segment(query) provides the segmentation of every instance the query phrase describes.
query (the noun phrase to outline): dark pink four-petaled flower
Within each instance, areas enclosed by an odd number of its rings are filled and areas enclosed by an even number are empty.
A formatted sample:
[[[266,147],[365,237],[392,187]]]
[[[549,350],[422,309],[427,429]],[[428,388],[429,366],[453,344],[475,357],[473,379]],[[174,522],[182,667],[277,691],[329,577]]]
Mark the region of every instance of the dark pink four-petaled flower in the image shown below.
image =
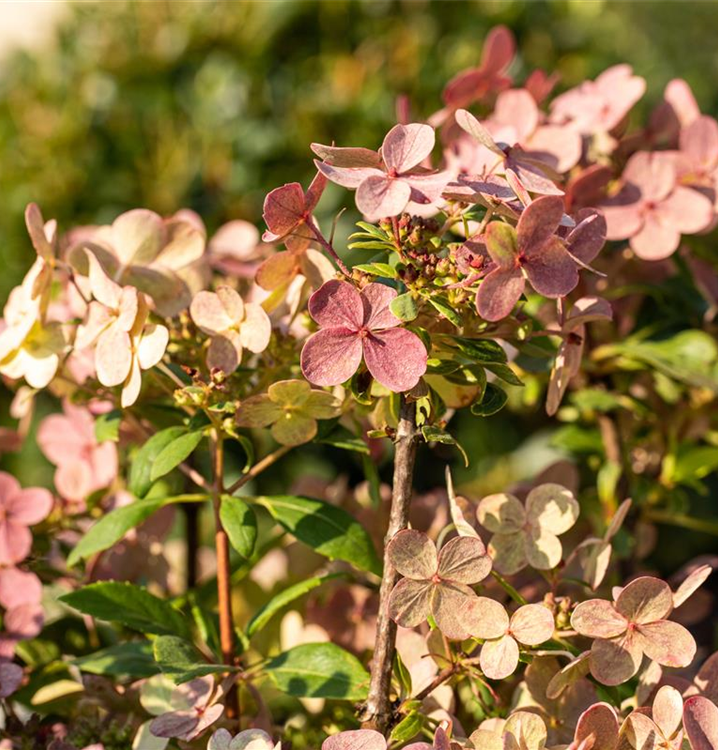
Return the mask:
[[[390,303],[398,295],[394,289],[379,283],[371,283],[360,292],[348,282],[333,280],[326,283],[311,296],[308,307],[310,314],[320,327],[305,343],[301,356],[301,368],[307,380],[318,386],[331,386],[340,384],[351,378],[360,365],[363,358],[370,373],[378,382],[394,392],[404,392],[414,387],[426,370],[427,356],[426,349],[417,335],[400,327],[402,321],[390,311]]]

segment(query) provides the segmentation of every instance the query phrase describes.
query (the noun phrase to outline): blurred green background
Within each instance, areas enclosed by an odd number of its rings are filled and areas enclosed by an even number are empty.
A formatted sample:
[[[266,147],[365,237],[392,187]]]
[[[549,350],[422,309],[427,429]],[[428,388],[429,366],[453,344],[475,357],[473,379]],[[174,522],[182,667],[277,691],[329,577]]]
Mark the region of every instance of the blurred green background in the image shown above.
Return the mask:
[[[649,81],[644,107],[659,98],[666,82],[676,75],[688,79],[705,111],[717,109],[718,48],[715,44],[718,8],[714,2],[610,2],[583,0],[552,2],[419,2],[336,0],[324,2],[270,0],[266,2],[160,2],[67,3],[58,15],[56,3],[10,3],[1,11],[21,25],[18,6],[34,6],[25,24],[37,24],[49,9],[57,16],[45,40],[30,51],[5,52],[0,62],[0,251],[0,299],[22,276],[32,259],[22,220],[24,205],[33,199],[65,228],[74,224],[107,221],[123,210],[140,205],[168,214],[185,205],[200,211],[211,230],[231,217],[260,221],[262,199],[269,189],[290,180],[311,178],[311,140],[376,147],[393,120],[397,94],[408,94],[417,119],[439,108],[442,85],[461,68],[477,64],[486,30],[500,22],[513,28],[521,52],[512,72],[519,83],[535,67],[559,71],[566,88],[616,62],[628,62]],[[348,197],[332,191],[321,207],[327,217]]]
[[[535,67],[561,73],[560,88],[568,88],[614,64],[627,61],[648,81],[648,92],[636,110],[637,122],[661,96],[665,83],[677,76],[689,80],[704,111],[718,115],[718,44],[718,4],[711,2],[608,2],[601,0],[526,2],[360,0],[235,2],[114,2],[65,4],[43,43],[28,50],[3,51],[0,61],[0,300],[22,277],[34,257],[22,219],[25,205],[34,200],[65,229],[77,224],[107,222],[129,207],[144,206],[167,215],[185,206],[201,213],[211,232],[228,219],[241,218],[260,223],[262,200],[269,190],[288,181],[312,179],[311,141],[377,147],[394,120],[397,96],[409,95],[414,117],[421,120],[440,107],[442,86],[459,70],[478,63],[486,31],[498,23],[509,25],[518,39],[519,55],[511,72],[520,84]],[[481,490],[501,488],[514,479],[531,475],[550,460],[549,431],[538,397],[522,415],[503,413],[485,421],[462,417],[456,429],[473,460],[468,472],[457,466],[458,479],[482,478]],[[16,472],[24,483],[49,483],[53,471],[29,440],[21,454],[4,456],[2,466]],[[320,206],[319,219],[326,222],[343,205],[353,206],[351,194],[330,188]],[[442,461],[423,463],[420,489],[442,484]],[[329,478],[336,475],[338,457],[317,454],[314,469]],[[710,550],[715,538],[695,536],[693,552]],[[48,8],[37,2],[25,23],[35,24]],[[302,475],[308,467],[286,464],[286,475]],[[5,17],[19,10],[7,3],[0,11]],[[339,465],[360,479],[359,466]],[[437,452],[451,461],[457,456],[447,448]],[[9,423],[4,393],[2,423]],[[351,210],[343,221],[347,229],[353,217]]]

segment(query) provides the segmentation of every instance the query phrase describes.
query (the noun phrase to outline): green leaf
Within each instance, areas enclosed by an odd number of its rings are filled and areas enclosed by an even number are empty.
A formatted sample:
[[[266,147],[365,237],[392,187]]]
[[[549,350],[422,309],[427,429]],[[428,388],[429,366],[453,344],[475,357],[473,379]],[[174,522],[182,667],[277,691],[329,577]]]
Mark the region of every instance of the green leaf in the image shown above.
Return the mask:
[[[280,690],[296,697],[312,697],[358,701],[366,699],[370,676],[356,657],[331,642],[301,645],[284,652],[273,658],[263,668]]]
[[[161,671],[166,674],[177,683],[184,683],[196,678],[211,674],[239,671],[239,668],[227,665],[211,664],[203,661],[202,657],[193,644],[186,640],[175,636],[162,636],[155,639],[153,649],[154,657]]]
[[[385,241],[370,239],[372,240],[362,240],[350,242],[347,248],[354,250],[375,250],[388,251],[393,249],[393,245]]]
[[[257,502],[265,506],[278,523],[299,540],[331,560],[339,559],[352,563],[355,567],[381,575],[381,565],[370,537],[362,525],[343,509],[320,500],[295,496],[266,496],[257,498]]]
[[[91,584],[81,589],[59,597],[61,601],[83,613],[102,620],[116,622],[143,633],[181,635],[186,637],[191,635],[183,614],[167,602],[149,593],[146,589],[132,584],[113,581],[104,581]]]
[[[481,364],[505,364],[507,361],[507,355],[503,348],[496,342],[488,339],[473,339],[455,336],[450,336],[450,344],[456,348],[469,358]]]
[[[366,233],[381,240],[390,241],[391,239],[387,233],[379,227],[378,227],[367,222],[360,221],[356,222],[356,226],[362,229]],[[358,235],[362,233],[356,233]]]
[[[451,305],[448,300],[444,297],[436,295],[428,296],[428,300],[433,307],[442,315],[451,322],[455,327],[462,327],[462,321],[461,317]]]
[[[571,394],[571,400],[577,407],[583,411],[591,410],[601,412],[607,412],[621,407],[621,401],[619,397],[610,392],[598,389],[582,389]]]
[[[412,321],[418,316],[418,307],[415,299],[411,293],[408,292],[398,296],[391,301],[390,306],[390,310],[395,316],[404,321]]]
[[[119,440],[119,431],[122,415],[122,410],[115,409],[111,411],[101,415],[95,420],[94,427],[95,437],[98,443],[109,441],[116,442]]]
[[[493,364],[486,364],[485,368],[503,381],[515,386],[523,387],[524,383],[509,366],[501,364],[491,363]]]
[[[335,573],[310,578],[293,585],[281,592],[260,608],[248,623],[245,634],[250,638],[265,627],[272,617],[289,604],[310,591],[317,588],[327,581],[341,577],[343,574]]]
[[[495,414],[503,408],[508,399],[507,395],[504,390],[493,383],[487,383],[482,400],[478,403],[474,403],[471,407],[471,413],[477,416],[490,416]]]
[[[143,522],[161,508],[169,504],[184,502],[203,501],[209,497],[205,495],[179,495],[179,496],[156,498],[148,498],[114,509],[97,521],[85,534],[71,551],[67,559],[68,566],[72,567],[82,560],[107,549],[123,538],[126,533]]]
[[[419,712],[411,712],[404,717],[392,730],[389,738],[391,742],[399,744],[406,742],[417,736],[422,730],[424,723],[424,718]]]
[[[221,497],[220,514],[220,519],[226,531],[232,546],[245,560],[250,558],[254,550],[257,537],[257,519],[253,510],[242,498],[227,495]]]
[[[397,278],[397,273],[394,267],[386,263],[374,262],[375,263],[361,264],[352,267],[364,273],[389,278]]]
[[[443,444],[452,445],[456,447],[462,455],[466,466],[469,466],[469,459],[464,449],[452,435],[444,430],[434,425],[426,425],[421,428],[422,434],[426,442],[437,442]]]
[[[153,465],[157,457],[163,449],[178,437],[186,433],[186,429],[181,426],[174,426],[163,430],[150,437],[147,441],[137,452],[132,461],[128,488],[131,493],[140,498],[145,496],[152,485],[151,473]]]
[[[82,671],[91,674],[135,679],[144,678],[152,676],[160,671],[154,660],[152,646],[149,641],[133,641],[115,645],[101,650],[87,656],[77,658],[71,663]]]
[[[198,430],[189,432],[176,438],[162,449],[157,456],[152,466],[150,476],[151,482],[155,481],[168,473],[190,456],[200,443],[204,434],[203,430]]]
[[[333,446],[341,449],[353,451],[368,455],[370,451],[368,446],[362,438],[354,434],[345,427],[334,422],[321,422],[318,434],[314,442]]]

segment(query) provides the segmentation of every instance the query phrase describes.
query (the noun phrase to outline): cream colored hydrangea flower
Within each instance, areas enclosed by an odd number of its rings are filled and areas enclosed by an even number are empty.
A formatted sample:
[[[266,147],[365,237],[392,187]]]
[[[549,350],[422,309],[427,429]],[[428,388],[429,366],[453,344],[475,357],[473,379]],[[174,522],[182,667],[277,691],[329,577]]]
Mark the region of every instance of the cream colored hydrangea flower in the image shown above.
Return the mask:
[[[261,306],[255,303],[244,303],[239,294],[233,289],[227,286],[219,286],[216,292],[201,291],[193,298],[190,308],[190,314],[195,324],[211,338],[206,358],[207,366],[211,369],[217,368],[228,374],[233,372],[241,363],[244,347],[257,354],[268,347],[271,334],[271,323],[268,316]]]

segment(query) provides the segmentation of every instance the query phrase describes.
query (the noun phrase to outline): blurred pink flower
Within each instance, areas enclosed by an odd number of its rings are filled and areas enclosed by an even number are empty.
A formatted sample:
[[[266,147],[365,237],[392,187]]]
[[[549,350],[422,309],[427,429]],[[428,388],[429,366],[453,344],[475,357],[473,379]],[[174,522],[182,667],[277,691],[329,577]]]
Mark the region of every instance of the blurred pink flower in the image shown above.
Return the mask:
[[[385,137],[379,152],[361,148],[336,148],[312,143],[312,150],[325,161],[314,160],[318,170],[330,180],[344,187],[356,190],[356,206],[371,221],[399,215],[410,202],[429,204],[436,202],[449,178],[448,172],[434,172],[420,167],[421,163],[430,156],[435,144],[434,130],[426,124],[395,125]]]
[[[551,122],[568,125],[583,135],[589,136],[599,133],[606,133],[618,126],[634,105],[644,95],[646,84],[643,78],[634,75],[631,66],[623,64],[608,68],[593,81],[586,81],[555,98],[551,105]]]
[[[60,495],[65,499],[77,502],[83,501],[93,492],[108,487],[117,474],[118,464],[117,449],[115,443],[110,440],[99,444],[95,435],[94,418],[87,408],[73,405],[67,399],[63,404],[63,414],[53,414],[47,417],[41,422],[37,435],[37,442],[44,455],[57,467],[54,478],[55,487]]]
[[[708,227],[714,216],[713,206],[710,200],[700,193],[677,184],[677,158],[675,153],[665,152],[638,152],[630,158],[623,173],[624,186],[619,193],[602,206],[607,221],[607,238],[611,240],[629,239],[629,244],[638,257],[647,260],[659,260],[669,257],[679,246],[681,234],[694,234]]]
[[[32,537],[29,527],[41,522],[50,512],[54,502],[51,494],[47,489],[37,487],[22,489],[18,481],[8,473],[0,471],[0,565],[14,564],[21,561],[29,554],[32,543]]]
[[[242,220],[233,220],[223,225],[217,230],[208,243],[208,259],[211,266],[219,272],[232,276],[249,279],[253,278],[260,263],[271,249],[271,246],[260,242],[259,230],[252,223]]]
[[[357,370],[363,357],[370,373],[378,382],[394,392],[404,392],[414,387],[426,370],[427,354],[426,349],[416,334],[399,327],[402,321],[391,312],[390,303],[397,295],[397,291],[380,283],[371,283],[360,292],[347,282],[334,280],[325,283],[309,300],[309,313],[321,328],[305,342],[301,357],[301,367],[306,378],[315,385],[326,386],[338,385],[349,379]]]

